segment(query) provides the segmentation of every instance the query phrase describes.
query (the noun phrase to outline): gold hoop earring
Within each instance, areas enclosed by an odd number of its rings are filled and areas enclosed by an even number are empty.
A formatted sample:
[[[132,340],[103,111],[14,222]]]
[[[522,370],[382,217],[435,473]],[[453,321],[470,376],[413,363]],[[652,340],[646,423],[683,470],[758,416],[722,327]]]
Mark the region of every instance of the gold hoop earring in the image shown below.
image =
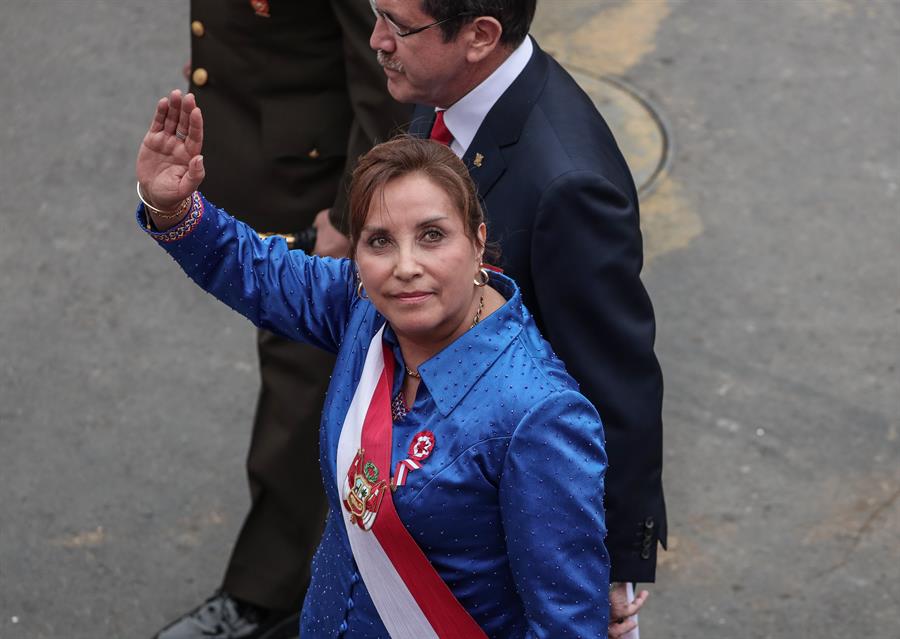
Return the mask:
[[[357,282],[358,282],[356,290],[357,295],[360,299],[365,300],[369,299],[368,295],[364,293],[363,286],[363,282],[362,284],[361,278],[357,277]]]
[[[490,281],[490,276],[488,272],[484,267],[480,267],[478,272],[479,278],[473,278],[473,282],[476,287],[483,287]]]

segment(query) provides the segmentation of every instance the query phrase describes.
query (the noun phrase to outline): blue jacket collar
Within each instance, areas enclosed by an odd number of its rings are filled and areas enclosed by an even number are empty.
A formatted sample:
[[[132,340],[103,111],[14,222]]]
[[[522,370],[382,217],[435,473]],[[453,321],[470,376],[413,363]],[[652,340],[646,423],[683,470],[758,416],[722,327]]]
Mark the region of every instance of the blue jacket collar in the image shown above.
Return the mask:
[[[505,304],[434,356],[419,366],[418,371],[442,415],[446,417],[452,411],[523,329],[528,312],[523,306],[519,289],[511,278],[495,272],[490,272],[490,285],[503,295],[507,300]],[[397,338],[389,325],[385,331],[385,340],[399,353]]]

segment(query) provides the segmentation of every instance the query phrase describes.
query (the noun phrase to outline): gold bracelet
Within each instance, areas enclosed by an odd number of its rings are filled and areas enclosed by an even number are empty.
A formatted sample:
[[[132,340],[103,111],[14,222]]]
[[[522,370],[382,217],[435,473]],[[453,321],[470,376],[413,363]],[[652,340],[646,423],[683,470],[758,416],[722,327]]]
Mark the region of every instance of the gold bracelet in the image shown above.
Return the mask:
[[[140,200],[149,211],[156,217],[163,219],[173,219],[183,217],[189,208],[191,201],[190,197],[184,199],[175,210],[169,211],[164,211],[149,204],[144,197],[141,190],[140,182],[138,181],[136,185],[137,194]]]

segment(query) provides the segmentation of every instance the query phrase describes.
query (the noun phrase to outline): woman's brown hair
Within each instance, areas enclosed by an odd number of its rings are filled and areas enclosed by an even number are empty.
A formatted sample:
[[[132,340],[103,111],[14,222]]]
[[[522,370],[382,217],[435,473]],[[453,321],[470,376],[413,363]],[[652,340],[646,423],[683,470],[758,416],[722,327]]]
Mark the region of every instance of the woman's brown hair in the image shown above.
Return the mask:
[[[464,163],[445,145],[429,140],[402,135],[376,146],[360,158],[352,177],[349,196],[349,225],[351,248],[351,257],[355,257],[357,245],[373,199],[381,193],[385,185],[392,180],[414,173],[421,173],[446,193],[461,215],[467,237],[476,242],[478,228],[484,220],[484,214],[476,194],[475,186]]]

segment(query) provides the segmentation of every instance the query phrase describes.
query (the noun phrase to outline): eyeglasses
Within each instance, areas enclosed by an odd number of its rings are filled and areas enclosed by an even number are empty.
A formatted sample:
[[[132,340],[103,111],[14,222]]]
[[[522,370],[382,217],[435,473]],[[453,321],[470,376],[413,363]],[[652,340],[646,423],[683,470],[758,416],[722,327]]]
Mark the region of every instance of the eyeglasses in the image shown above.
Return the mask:
[[[378,8],[375,0],[369,0],[371,8],[377,20],[379,18],[383,19],[397,37],[404,38],[421,32],[444,23],[471,14],[465,13],[461,13],[451,17],[431,23],[421,27],[411,28],[398,23],[387,13]]]

